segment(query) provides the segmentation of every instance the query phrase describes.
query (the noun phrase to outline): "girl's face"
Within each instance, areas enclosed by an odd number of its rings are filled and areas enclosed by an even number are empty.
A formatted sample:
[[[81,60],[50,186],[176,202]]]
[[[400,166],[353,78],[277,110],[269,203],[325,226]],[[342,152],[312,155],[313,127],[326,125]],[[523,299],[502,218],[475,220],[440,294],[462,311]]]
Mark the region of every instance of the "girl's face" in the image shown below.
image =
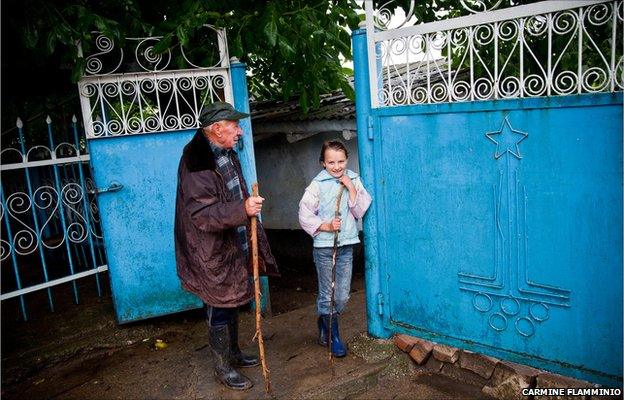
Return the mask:
[[[346,170],[347,166],[347,158],[345,154],[342,150],[336,150],[329,148],[325,150],[324,157],[324,161],[322,164],[325,170],[332,176],[336,178],[340,178]]]

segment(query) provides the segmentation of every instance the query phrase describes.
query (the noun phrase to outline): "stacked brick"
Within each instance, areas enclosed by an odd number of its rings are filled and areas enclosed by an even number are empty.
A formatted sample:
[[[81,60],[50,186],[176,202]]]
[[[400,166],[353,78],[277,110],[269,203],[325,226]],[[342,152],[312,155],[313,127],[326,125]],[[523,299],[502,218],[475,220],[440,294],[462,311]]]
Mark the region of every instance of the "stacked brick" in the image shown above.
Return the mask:
[[[486,395],[498,399],[526,399],[533,396],[523,395],[523,389],[532,388],[594,388],[599,386],[588,382],[573,379],[519,364],[501,360],[469,351],[428,341],[423,339],[401,334],[396,334],[393,339],[396,346],[411,357],[413,361],[427,371],[439,373],[482,388],[482,392]],[[578,396],[564,397],[559,399],[579,399]],[[536,400],[546,397],[534,396]]]

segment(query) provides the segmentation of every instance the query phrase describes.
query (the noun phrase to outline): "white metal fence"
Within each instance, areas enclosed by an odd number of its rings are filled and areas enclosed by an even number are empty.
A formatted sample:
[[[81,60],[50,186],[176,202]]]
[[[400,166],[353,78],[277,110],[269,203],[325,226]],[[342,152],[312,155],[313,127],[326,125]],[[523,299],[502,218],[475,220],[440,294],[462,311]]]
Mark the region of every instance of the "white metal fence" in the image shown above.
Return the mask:
[[[17,125],[18,138],[14,142],[16,147],[4,146],[0,154],[0,169],[2,176],[0,215],[1,236],[0,241],[0,260],[2,264],[2,301],[18,297],[23,319],[28,318],[25,294],[46,289],[50,310],[54,311],[55,305],[52,287],[71,281],[74,301],[79,303],[79,291],[75,280],[94,275],[98,296],[102,290],[99,274],[107,270],[106,260],[95,192],[84,135],[73,116],[70,132],[55,132],[51,118],[47,116],[46,123],[47,135],[39,135],[44,141],[47,136],[47,145],[37,144],[26,145],[27,137],[23,123],[18,118]],[[67,137],[68,141],[58,142],[59,137]]]
[[[624,89],[624,8],[622,0],[591,0],[545,1],[519,6],[497,9],[512,2],[499,0],[487,7],[487,0],[461,0],[465,16],[410,26],[411,13],[394,29],[390,29],[394,2],[388,2],[381,9],[373,10],[373,2],[366,2],[367,29],[371,96],[373,107],[547,96],[620,91]]]
[[[225,32],[206,25],[204,30],[212,36],[215,47],[203,42],[197,46],[203,49],[215,49],[213,65],[202,66],[190,59],[192,51],[181,44],[175,48],[181,53],[174,57],[171,49],[159,54],[155,53],[154,47],[161,41],[163,37],[127,38],[125,48],[115,47],[115,43],[102,35],[96,36],[94,53],[86,57],[86,74],[78,84],[82,111],[86,131],[88,139],[116,136],[199,128],[198,119],[203,106],[218,100],[232,102],[231,79],[229,73],[229,60]]]

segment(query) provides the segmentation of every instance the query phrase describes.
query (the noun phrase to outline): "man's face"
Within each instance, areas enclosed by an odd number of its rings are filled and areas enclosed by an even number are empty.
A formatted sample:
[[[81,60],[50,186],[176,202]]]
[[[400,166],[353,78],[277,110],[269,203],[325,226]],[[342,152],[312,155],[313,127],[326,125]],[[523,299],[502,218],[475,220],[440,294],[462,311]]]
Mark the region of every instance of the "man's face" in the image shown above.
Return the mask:
[[[215,129],[216,129],[218,145],[223,148],[227,149],[231,149],[235,147],[238,141],[243,134],[242,130],[239,125],[238,121],[227,120],[217,121]]]

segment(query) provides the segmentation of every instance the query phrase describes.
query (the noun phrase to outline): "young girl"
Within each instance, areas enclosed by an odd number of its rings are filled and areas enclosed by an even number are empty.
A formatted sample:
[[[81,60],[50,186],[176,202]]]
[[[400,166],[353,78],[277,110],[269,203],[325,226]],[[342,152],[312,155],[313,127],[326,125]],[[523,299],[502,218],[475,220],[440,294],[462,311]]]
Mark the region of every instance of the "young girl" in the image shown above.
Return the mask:
[[[371,202],[371,197],[364,188],[358,175],[347,168],[348,151],[341,141],[327,141],[321,146],[320,163],[324,169],[315,177],[307,188],[299,204],[299,219],[301,227],[314,238],[313,256],[317,271],[318,281],[317,312],[319,316],[317,321],[319,332],[319,344],[327,347],[330,314],[334,313],[331,319],[331,351],[337,357],[346,356],[346,348],[340,338],[338,327],[338,314],[342,312],[349,298],[352,271],[353,245],[359,243],[356,219],[363,217]],[[336,259],[336,277],[333,309],[331,305],[331,292],[334,236],[338,232]],[[336,206],[340,195],[340,217],[336,217]]]

